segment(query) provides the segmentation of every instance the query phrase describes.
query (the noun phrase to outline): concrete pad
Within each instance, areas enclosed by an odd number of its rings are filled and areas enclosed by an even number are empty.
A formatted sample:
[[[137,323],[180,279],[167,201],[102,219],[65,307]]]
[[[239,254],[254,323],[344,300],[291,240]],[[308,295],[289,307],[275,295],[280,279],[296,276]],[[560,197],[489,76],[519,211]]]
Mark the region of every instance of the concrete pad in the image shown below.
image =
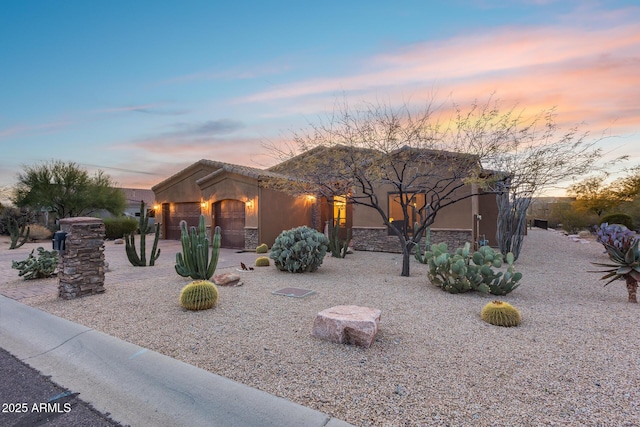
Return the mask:
[[[0,295],[0,346],[64,387],[80,393],[80,397],[102,412],[107,413],[115,420],[123,424],[165,426],[185,425],[196,426],[323,426],[342,427],[350,425],[319,412],[233,381],[171,358],[49,314],[4,297]]]

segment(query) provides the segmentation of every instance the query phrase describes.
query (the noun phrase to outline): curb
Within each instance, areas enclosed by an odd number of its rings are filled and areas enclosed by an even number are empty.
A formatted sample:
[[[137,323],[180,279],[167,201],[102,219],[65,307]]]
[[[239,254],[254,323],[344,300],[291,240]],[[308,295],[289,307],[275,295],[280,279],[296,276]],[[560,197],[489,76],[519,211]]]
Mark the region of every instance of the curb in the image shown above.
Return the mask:
[[[28,306],[0,295],[0,346],[51,379],[58,384],[81,394],[82,399],[120,423],[135,426],[151,425],[160,426],[270,426],[346,427],[351,425],[306,407],[228,379],[196,367]]]

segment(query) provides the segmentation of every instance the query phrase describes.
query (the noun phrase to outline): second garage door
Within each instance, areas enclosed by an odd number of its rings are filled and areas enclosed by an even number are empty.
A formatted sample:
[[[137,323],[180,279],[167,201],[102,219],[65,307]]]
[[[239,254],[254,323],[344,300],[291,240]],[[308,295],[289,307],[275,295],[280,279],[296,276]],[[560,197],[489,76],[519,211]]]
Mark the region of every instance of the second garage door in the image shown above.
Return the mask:
[[[244,229],[245,223],[245,205],[242,201],[234,200],[222,200],[214,204],[214,224],[221,228],[221,246],[227,248],[244,248],[245,244],[245,233]]]

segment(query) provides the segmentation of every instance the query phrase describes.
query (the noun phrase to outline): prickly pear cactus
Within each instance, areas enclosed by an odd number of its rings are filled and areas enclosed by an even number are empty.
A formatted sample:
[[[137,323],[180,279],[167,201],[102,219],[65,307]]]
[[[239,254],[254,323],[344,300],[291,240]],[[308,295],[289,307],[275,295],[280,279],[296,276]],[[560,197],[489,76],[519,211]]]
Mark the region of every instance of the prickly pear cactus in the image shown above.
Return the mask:
[[[511,327],[518,326],[521,322],[522,318],[520,312],[514,307],[508,303],[499,300],[495,300],[484,306],[481,312],[481,318],[488,323],[498,326]]]
[[[32,250],[27,259],[22,261],[12,261],[12,268],[19,270],[19,276],[27,280],[51,277],[57,273],[58,261],[58,255],[57,251],[48,251],[41,247],[37,248],[38,255],[34,257],[34,250]]]
[[[448,253],[446,244],[441,243],[436,245],[431,245],[431,250],[424,253],[424,258],[429,266],[428,277],[433,284],[450,293],[460,293],[474,290],[495,295],[505,295],[517,288],[522,277],[521,273],[515,271],[513,265],[514,257],[512,253],[507,254],[506,259],[508,266],[505,272],[495,272],[492,268],[501,268],[505,264],[502,254],[496,252],[490,247],[482,247],[471,255],[470,250],[470,244],[466,243],[464,247],[456,250],[454,254]]]

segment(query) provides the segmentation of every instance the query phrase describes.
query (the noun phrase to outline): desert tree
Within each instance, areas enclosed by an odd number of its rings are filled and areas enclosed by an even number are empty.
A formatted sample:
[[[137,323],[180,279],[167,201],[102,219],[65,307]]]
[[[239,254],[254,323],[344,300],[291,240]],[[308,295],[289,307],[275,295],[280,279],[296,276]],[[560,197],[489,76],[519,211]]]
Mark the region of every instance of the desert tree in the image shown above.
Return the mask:
[[[27,206],[37,210],[44,209],[55,212],[58,218],[74,217],[87,215],[103,209],[115,215],[120,215],[124,210],[126,203],[125,197],[122,191],[115,187],[110,177],[100,170],[93,177],[76,163],[54,160],[29,166],[23,166],[23,171],[18,174],[18,181],[15,187],[14,202],[18,207]]]
[[[527,118],[522,111],[517,117],[517,131],[509,144],[485,159],[485,164],[503,176],[492,188],[497,195],[498,207],[498,216],[497,239],[499,248],[502,253],[512,252],[517,260],[520,253],[526,229],[526,214],[533,197],[544,191],[557,187],[560,183],[575,179],[588,173],[605,171],[613,164],[627,158],[624,156],[603,162],[603,150],[596,145],[605,137],[592,138],[589,131],[582,131],[576,126],[563,131],[556,122],[556,110],[552,107]]]
[[[513,110],[502,113],[494,102],[484,104],[474,103],[466,112],[459,108],[443,120],[430,102],[418,110],[406,104],[396,108],[382,103],[366,103],[355,109],[344,103],[325,119],[293,134],[292,143],[284,148],[270,143],[269,149],[284,161],[269,170],[283,174],[284,178],[271,180],[271,185],[290,193],[319,195],[330,199],[336,196],[345,196],[348,203],[370,207],[378,213],[382,222],[398,240],[403,256],[401,276],[410,276],[410,253],[441,210],[474,196],[473,185],[498,191],[495,180],[504,178],[498,174],[488,173],[482,166],[482,159],[492,157],[504,147],[512,146],[518,123]],[[401,218],[391,218],[387,208],[388,194],[392,194],[402,213]],[[417,222],[415,229],[411,219]]]
[[[608,174],[605,173],[600,175],[586,178],[568,187],[567,194],[571,197],[575,197],[574,205],[578,211],[593,213],[599,217],[603,215],[605,212],[609,212],[619,206],[623,200],[611,185],[607,185],[606,181]]]

